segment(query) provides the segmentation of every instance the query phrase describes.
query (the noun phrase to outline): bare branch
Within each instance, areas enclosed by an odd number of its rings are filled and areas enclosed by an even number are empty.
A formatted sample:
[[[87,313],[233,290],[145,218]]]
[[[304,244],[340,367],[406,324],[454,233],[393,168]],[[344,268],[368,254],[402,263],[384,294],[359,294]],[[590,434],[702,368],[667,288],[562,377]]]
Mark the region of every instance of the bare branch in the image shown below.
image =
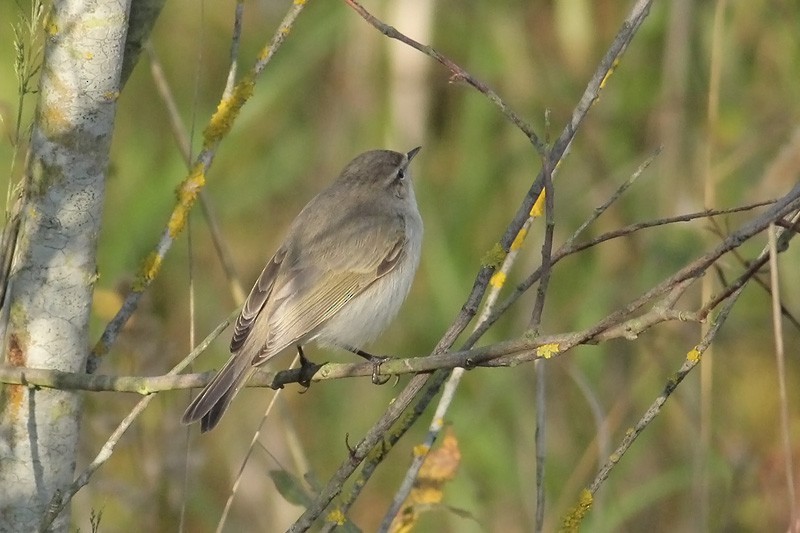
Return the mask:
[[[711,344],[741,293],[741,289],[732,295],[714,321],[708,333],[700,343],[687,353],[687,357],[680,369],[667,383],[662,394],[655,401],[636,425],[633,430],[625,438],[619,448],[613,452],[609,461],[600,471],[590,486],[590,491],[595,492],[607,477],[610,471],[641,432],[660,411],[667,399],[676,389],[679,384],[700,361],[703,353]]]

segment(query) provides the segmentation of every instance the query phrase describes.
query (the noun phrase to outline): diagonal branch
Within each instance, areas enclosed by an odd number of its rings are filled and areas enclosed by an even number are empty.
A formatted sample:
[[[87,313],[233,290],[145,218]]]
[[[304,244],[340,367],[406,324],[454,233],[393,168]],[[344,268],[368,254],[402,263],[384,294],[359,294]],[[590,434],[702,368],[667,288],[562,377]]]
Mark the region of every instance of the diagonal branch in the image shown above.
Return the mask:
[[[451,81],[463,81],[485,95],[491,102],[495,104],[504,115],[525,134],[540,155],[544,158],[546,151],[546,145],[539,138],[531,126],[523,120],[505,103],[501,97],[484,83],[465,70],[453,61],[430,46],[422,44],[400,32],[395,28],[381,21],[370,13],[356,0],[343,0],[371,25],[389,38],[398,40],[427,55],[446,67],[451,73]]]
[[[144,261],[140,268],[132,290],[128,294],[116,316],[109,322],[87,361],[87,373],[94,373],[99,363],[99,358],[108,352],[122,328],[136,309],[143,293],[151,284],[160,271],[164,258],[177,237],[184,229],[189,213],[205,183],[207,173],[212,163],[222,139],[228,134],[242,108],[253,93],[256,81],[258,77],[283,43],[290,32],[296,19],[308,2],[296,0],[289,9],[270,43],[262,49],[255,64],[235,86],[231,94],[220,101],[203,134],[203,146],[195,160],[188,175],[177,189],[178,200],[157,245]]]
[[[600,470],[588,488],[584,490],[577,505],[571,509],[562,521],[562,531],[578,531],[585,515],[591,508],[594,495],[606,479],[612,470],[631,446],[636,439],[659,413],[669,397],[693,368],[700,362],[702,355],[710,346],[742,292],[744,288],[739,288],[725,304],[700,343],[689,351],[680,369],[667,382],[662,393],[658,396],[633,428],[627,432],[621,443]]]

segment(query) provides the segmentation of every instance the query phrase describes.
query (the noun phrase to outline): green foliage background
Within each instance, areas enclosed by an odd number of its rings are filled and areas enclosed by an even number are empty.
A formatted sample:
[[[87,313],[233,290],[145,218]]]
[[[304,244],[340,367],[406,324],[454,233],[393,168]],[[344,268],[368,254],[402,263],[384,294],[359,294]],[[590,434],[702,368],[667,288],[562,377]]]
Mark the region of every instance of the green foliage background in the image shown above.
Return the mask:
[[[391,78],[392,52],[404,45],[384,38],[341,2],[317,0],[309,5],[257,85],[256,92],[217,154],[206,186],[244,286],[249,287],[297,211],[357,153],[377,146],[401,150],[424,145],[413,170],[426,232],[421,268],[402,314],[371,350],[404,356],[427,354],[463,304],[483,256],[499,237],[539,169],[537,155],[525,138],[481,95],[461,83],[450,83],[445,69],[425,57],[425,78]],[[592,235],[630,223],[702,209],[714,2],[658,2],[578,134],[556,182],[556,243],[562,242],[660,144],[666,150],[629,193],[593,226]],[[442,0],[433,3],[430,43],[494,89],[541,133],[556,138],[632,3],[620,0],[465,2]],[[781,195],[797,180],[799,163],[768,181],[764,173],[800,125],[800,4],[789,0],[730,2],[724,16],[719,119],[711,131],[718,207],[729,207]],[[788,507],[779,434],[777,385],[768,294],[751,285],[737,306],[714,348],[711,442],[709,476],[712,530],[786,530]],[[591,408],[594,401],[614,447],[657,395],[700,336],[697,324],[666,324],[634,340],[583,348],[547,362],[547,528],[551,531],[598,469],[598,428]],[[471,520],[442,508],[425,514],[418,531],[531,531],[535,509],[533,365],[507,369],[479,369],[467,374],[448,418],[464,455],[457,478],[445,487],[445,504],[469,512]],[[95,338],[114,311],[115,294],[124,289],[163,229],[185,170],[144,55],[120,97],[99,257],[99,275]],[[276,415],[268,420],[231,512],[228,531],[275,531],[286,527],[300,512],[278,494],[267,473],[278,468],[304,475],[286,435],[293,426],[313,477],[324,482],[347,455],[346,434],[353,441],[371,426],[405,381],[377,388],[361,378],[318,384],[302,395],[288,387]],[[586,531],[697,531],[700,388],[696,371],[612,473],[586,523]],[[87,531],[90,508],[102,512],[101,531],[177,530],[183,493],[186,433],[178,420],[189,396],[185,391],[162,394],[124,438],[116,453],[75,500],[73,523]],[[542,330],[550,334],[585,327],[664,278],[717,241],[706,221],[646,231],[567,259],[554,270]],[[196,297],[195,331],[200,339],[235,308],[198,209],[191,226],[191,260],[185,235],[169,254],[162,273],[119,343],[102,364],[101,373],[152,375],[164,373],[189,351],[189,268]],[[227,74],[233,2],[167,1],[152,40],[186,124],[195,127],[194,144],[220,96]],[[213,531],[233,478],[272,392],[251,389],[241,394],[217,431],[191,439],[187,531]],[[419,426],[401,441],[366,490],[350,516],[365,532],[375,529],[425,429]],[[1,167],[11,169],[13,127],[17,106],[11,25],[28,6],[0,5],[0,57]],[[130,394],[87,394],[81,469],[137,399]],[[246,69],[273,33],[289,2],[247,2],[239,68]],[[800,463],[798,403],[800,333],[785,322],[795,463]],[[422,132],[421,138],[404,138],[390,105],[397,93],[414,89],[428,96],[428,109],[406,109]],[[529,294],[483,340],[489,342],[522,335],[532,308]],[[800,315],[797,246],[781,257],[784,304]],[[520,281],[539,261],[541,224],[536,226],[508,283]],[[366,7],[411,36],[410,20],[394,19],[392,2],[366,1]],[[227,334],[196,363],[199,370],[219,366],[227,356]],[[683,38],[668,29],[680,5],[692,5]],[[315,360],[352,361],[348,354],[312,350]],[[723,262],[728,280],[742,269],[732,257]],[[30,124],[36,95],[26,99],[23,124]],[[743,247],[751,257],[767,242],[765,236]],[[683,44],[688,52],[671,63],[669,51]],[[733,229],[749,215],[719,219]],[[681,306],[697,307],[700,287]],[[665,137],[669,120],[679,121],[675,134]],[[11,178],[19,179],[22,159],[19,155]],[[275,360],[278,368],[289,365],[290,354]],[[687,75],[676,81],[673,67]]]

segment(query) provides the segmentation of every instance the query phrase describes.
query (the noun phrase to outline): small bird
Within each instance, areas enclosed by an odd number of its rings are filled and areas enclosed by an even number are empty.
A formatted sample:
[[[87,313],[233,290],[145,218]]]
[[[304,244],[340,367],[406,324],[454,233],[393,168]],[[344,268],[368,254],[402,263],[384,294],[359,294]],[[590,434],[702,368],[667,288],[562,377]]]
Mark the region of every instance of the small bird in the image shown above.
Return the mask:
[[[201,433],[215,427],[234,397],[256,369],[287,348],[294,346],[306,365],[301,345],[310,342],[347,349],[374,362],[373,382],[377,382],[378,364],[383,360],[360,350],[364,344],[374,339],[397,314],[410,289],[420,259],[423,229],[408,166],[421,147],[417,147],[405,154],[387,150],[368,151],[354,158],[331,185],[312,199],[293,220],[283,243],[262,271],[245,302],[235,325],[230,346],[231,356],[219,372],[189,405],[181,420],[186,425],[201,420]]]

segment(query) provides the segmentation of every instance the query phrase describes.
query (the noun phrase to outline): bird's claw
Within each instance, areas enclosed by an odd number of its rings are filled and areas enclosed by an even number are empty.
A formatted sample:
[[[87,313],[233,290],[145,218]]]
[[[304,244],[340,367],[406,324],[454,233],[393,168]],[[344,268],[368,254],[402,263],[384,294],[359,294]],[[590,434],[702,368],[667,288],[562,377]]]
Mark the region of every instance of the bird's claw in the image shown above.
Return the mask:
[[[302,349],[300,346],[297,347],[300,360],[300,371],[298,379],[298,383],[306,389],[300,392],[302,393],[306,392],[310,388],[311,380],[322,365],[316,364],[306,358]]]
[[[369,361],[373,364],[372,371],[372,376],[371,374],[372,383],[376,385],[382,385],[387,383],[391,379],[391,375],[381,378],[380,373],[380,367],[382,363],[389,359],[389,357],[372,356]]]

